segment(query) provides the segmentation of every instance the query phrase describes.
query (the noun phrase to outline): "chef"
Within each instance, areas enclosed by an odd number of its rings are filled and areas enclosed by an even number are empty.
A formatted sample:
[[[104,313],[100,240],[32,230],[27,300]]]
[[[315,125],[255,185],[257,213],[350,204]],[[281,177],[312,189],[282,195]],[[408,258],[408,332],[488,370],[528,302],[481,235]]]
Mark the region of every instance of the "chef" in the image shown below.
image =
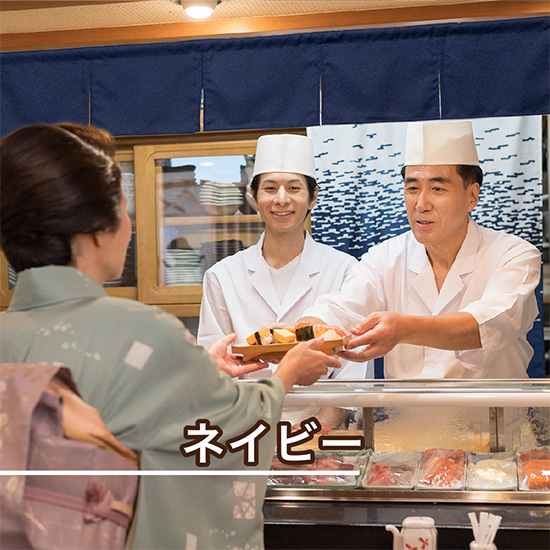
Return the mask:
[[[471,122],[467,121],[411,122],[408,127],[403,175],[405,205],[411,230],[371,248],[347,278],[341,291],[319,298],[314,306],[305,311],[303,320],[339,325],[355,334],[342,355],[346,360],[361,361],[384,356],[385,376],[389,378],[524,378],[533,350],[525,338],[538,313],[535,292],[540,276],[540,254],[535,247],[518,237],[479,226],[469,215],[477,204],[483,175],[479,165]]]
[[[257,244],[218,262],[205,273],[198,334],[198,343],[206,348],[230,333],[236,333],[236,342],[243,343],[250,334],[267,325],[294,321],[321,295],[339,290],[350,269],[359,262],[352,256],[315,241],[304,228],[304,221],[316,203],[318,190],[315,175],[313,144],[312,139],[299,135],[281,134],[261,136],[258,140],[250,192],[265,226],[265,230]],[[332,374],[349,378],[365,378],[367,364],[346,364]],[[249,375],[257,378],[271,375],[271,368],[266,368]]]

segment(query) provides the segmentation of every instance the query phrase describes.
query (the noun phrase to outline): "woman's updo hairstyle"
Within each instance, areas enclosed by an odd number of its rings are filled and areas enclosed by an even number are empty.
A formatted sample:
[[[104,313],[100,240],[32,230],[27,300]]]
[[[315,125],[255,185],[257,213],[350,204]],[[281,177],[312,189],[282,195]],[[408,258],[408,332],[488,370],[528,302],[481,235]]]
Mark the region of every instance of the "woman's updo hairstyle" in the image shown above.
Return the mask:
[[[0,243],[8,261],[17,272],[33,267],[52,265],[70,265],[72,258],[71,244],[74,236],[116,229],[120,223],[121,175],[119,165],[114,159],[115,147],[113,138],[105,130],[69,123],[25,126],[6,136],[0,143]]]

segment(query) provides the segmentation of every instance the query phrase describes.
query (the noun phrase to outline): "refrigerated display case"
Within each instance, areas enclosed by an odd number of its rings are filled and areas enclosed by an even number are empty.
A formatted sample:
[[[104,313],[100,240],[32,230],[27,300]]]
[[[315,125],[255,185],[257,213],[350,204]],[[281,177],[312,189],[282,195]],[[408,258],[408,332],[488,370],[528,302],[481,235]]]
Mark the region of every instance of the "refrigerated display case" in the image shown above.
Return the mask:
[[[265,508],[267,548],[297,548],[309,541],[310,548],[392,548],[392,536],[384,530],[386,524],[400,525],[406,516],[421,515],[433,517],[439,532],[440,548],[468,548],[468,542],[473,540],[468,512],[488,511],[503,517],[496,541],[498,549],[515,548],[525,550],[550,547],[550,472],[543,469],[540,488],[529,489],[522,464],[535,452],[534,458],[550,459],[550,381],[543,379],[515,380],[372,380],[368,381],[322,380],[310,387],[295,388],[286,396],[285,407],[312,410],[328,407],[342,408],[345,420],[328,435],[361,436],[368,459],[359,472],[355,483],[330,484],[318,477],[292,478],[286,486],[280,482],[268,484]],[[423,486],[421,472],[422,456],[430,458],[455,455],[464,456],[461,482],[456,486]],[[369,465],[395,457],[416,465],[416,470],[403,485],[388,483],[369,485]],[[494,480],[496,471],[481,470],[478,466],[481,460],[491,460],[490,466],[513,466],[516,476],[501,483],[476,483],[472,471]],[[302,447],[319,451],[322,436],[316,435]]]

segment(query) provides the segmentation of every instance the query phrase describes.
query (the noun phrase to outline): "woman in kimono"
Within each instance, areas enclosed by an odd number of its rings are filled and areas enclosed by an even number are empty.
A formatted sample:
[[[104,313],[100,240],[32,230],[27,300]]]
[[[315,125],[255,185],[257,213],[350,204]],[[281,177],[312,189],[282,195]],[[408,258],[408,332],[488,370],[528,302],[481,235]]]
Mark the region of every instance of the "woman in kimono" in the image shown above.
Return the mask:
[[[319,351],[320,340],[302,343],[286,355],[274,377],[251,384],[239,384],[219,368],[233,372],[237,369],[226,349],[231,337],[214,344],[210,353],[198,346],[182,322],[158,308],[130,300],[108,297],[101,284],[121,276],[131,232],[119,167],[114,158],[114,142],[108,133],[94,128],[70,124],[25,126],[0,141],[0,243],[8,261],[19,276],[9,309],[1,315],[0,358],[1,362],[56,363],[69,367],[84,400],[98,410],[108,428],[122,444],[138,452],[143,470],[193,470],[184,476],[159,475],[141,477],[134,548],[263,548],[262,506],[267,478],[246,475],[244,449],[211,455],[209,470],[241,470],[234,475],[200,476],[204,464],[188,448],[187,428],[197,428],[202,423],[219,429],[219,445],[245,434],[261,422],[269,428],[259,440],[256,469],[267,470],[271,464],[284,393],[295,384],[311,384],[330,369],[340,366],[338,360]]]
[[[284,134],[261,136],[258,141],[252,180],[250,187],[254,202],[265,226],[265,230],[257,244],[218,262],[205,273],[198,334],[199,344],[209,346],[224,336],[234,332],[238,343],[245,342],[247,337],[262,327],[273,324],[294,323],[308,307],[312,306],[318,296],[340,290],[346,276],[357,260],[350,255],[315,241],[304,228],[304,221],[317,201],[317,188],[312,140],[305,136]],[[366,363],[358,365],[351,364],[337,372],[348,378],[366,378]],[[248,376],[256,378],[272,375],[270,367]]]

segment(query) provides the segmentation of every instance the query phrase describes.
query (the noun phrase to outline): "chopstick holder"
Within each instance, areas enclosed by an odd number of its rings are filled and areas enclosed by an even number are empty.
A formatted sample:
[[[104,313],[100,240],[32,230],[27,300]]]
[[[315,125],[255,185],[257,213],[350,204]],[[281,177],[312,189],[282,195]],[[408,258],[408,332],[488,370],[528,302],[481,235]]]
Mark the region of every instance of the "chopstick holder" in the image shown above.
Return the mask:
[[[502,517],[497,515],[481,512],[478,520],[474,512],[469,512],[468,516],[470,520],[475,540],[470,543],[470,550],[497,550],[497,548],[493,542],[501,521]]]

